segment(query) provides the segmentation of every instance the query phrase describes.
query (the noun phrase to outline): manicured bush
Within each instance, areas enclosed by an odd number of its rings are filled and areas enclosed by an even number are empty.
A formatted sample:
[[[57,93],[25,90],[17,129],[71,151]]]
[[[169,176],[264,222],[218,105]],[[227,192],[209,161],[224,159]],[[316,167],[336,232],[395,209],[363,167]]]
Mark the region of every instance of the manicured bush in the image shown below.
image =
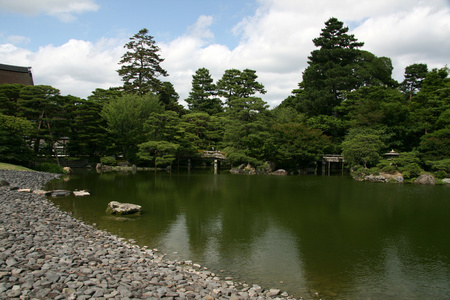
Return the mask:
[[[110,156],[105,156],[107,157],[102,157],[100,160],[100,162],[104,165],[114,166],[118,164],[117,163],[116,159]]]
[[[438,172],[434,172],[434,176],[437,178],[442,179],[447,178],[448,174],[444,171],[436,171]]]
[[[62,174],[64,173],[64,171],[63,167],[57,164],[53,163],[42,163],[35,169],[38,171],[53,173],[57,173]]]
[[[443,172],[447,174],[450,174],[450,159],[443,159],[445,160],[433,161],[427,161],[427,166],[429,166],[433,172],[440,172],[440,174]]]

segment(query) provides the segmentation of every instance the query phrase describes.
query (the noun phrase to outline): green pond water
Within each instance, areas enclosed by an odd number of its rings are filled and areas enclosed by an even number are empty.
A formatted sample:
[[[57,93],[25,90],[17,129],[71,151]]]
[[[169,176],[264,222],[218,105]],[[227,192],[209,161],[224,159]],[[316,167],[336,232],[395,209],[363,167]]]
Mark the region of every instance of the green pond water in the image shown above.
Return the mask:
[[[296,297],[311,298],[318,292],[321,299],[441,299],[450,297],[450,186],[423,186],[408,184],[388,184],[356,182],[347,176],[245,176],[226,174],[213,175],[210,170],[187,173],[156,173],[151,172],[123,173],[89,173],[77,174],[49,183],[48,189],[89,189],[92,196],[59,198],[52,199],[62,210],[72,212],[73,216],[126,239],[134,239],[138,245],[157,249],[168,254],[168,259],[191,260],[225,277],[230,275],[236,281],[259,284],[264,288],[278,288]],[[144,208],[140,217],[113,217],[104,213],[110,201],[136,203]]]

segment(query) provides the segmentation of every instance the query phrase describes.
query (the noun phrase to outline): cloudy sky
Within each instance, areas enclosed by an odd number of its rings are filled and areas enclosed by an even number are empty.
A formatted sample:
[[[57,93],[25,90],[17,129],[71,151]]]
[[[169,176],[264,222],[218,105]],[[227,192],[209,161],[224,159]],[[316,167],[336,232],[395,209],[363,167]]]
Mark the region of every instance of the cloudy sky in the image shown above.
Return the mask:
[[[257,71],[258,79],[265,87],[268,94],[260,96],[273,107],[286,98],[301,80],[301,75],[307,64],[307,57],[315,48],[311,40],[319,35],[325,23],[332,16],[344,22],[359,41],[365,42],[364,48],[377,56],[390,56],[394,65],[394,78],[402,81],[405,66],[415,63],[426,63],[431,68],[441,68],[450,63],[450,0],[233,0],[127,0],[0,0],[0,63],[32,67],[35,84],[50,85],[60,90],[62,95],[72,95],[85,98],[96,88],[107,88],[121,85],[121,80],[116,71],[119,67],[118,63],[125,50],[123,46],[129,38],[143,28],[147,28],[161,49],[160,55],[165,59],[162,65],[170,75],[165,79],[174,85],[182,103],[190,91],[192,76],[198,68],[208,68],[216,81],[225,70],[233,68],[242,69],[249,68]]]

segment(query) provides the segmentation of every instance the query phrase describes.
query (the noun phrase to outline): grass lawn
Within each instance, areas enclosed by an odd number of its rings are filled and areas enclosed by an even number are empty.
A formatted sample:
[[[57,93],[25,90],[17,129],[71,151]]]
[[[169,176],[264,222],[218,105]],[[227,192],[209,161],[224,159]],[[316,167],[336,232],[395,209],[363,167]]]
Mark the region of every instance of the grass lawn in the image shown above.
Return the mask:
[[[16,165],[11,164],[3,163],[0,162],[0,169],[16,170],[21,171],[34,171],[28,168]]]

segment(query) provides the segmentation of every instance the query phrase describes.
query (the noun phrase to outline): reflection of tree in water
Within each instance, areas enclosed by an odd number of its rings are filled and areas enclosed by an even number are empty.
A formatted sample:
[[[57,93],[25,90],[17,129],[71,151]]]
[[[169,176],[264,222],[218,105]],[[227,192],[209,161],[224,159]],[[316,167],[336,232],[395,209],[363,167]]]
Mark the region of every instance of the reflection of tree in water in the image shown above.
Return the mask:
[[[203,181],[198,181],[192,184],[188,196],[184,195],[183,199],[180,203],[183,212],[185,212],[187,228],[192,251],[198,257],[205,257],[205,253],[212,242],[216,244],[217,250],[220,254],[219,257],[226,258],[244,256],[250,255],[252,241],[267,230],[267,219],[258,217],[258,213],[262,208],[258,206],[256,199],[241,189],[242,185],[234,185],[225,181],[234,180],[241,180],[246,178],[234,178],[227,176],[205,176]]]
[[[400,190],[398,185],[384,186],[373,184],[364,184],[344,181],[349,179],[336,177],[335,181],[327,181],[327,188],[323,188],[323,182],[309,189],[297,190],[296,202],[292,196],[278,197],[276,222],[297,234],[299,257],[302,261],[304,275],[308,283],[308,290],[321,292],[323,297],[385,297],[388,293],[397,297],[426,296],[423,290],[418,290],[417,285],[429,284],[433,281],[443,282],[442,274],[434,278],[416,279],[423,276],[425,265],[421,260],[424,256],[432,260],[444,253],[450,253],[450,243],[437,242],[437,236],[443,236],[445,228],[449,225],[447,213],[435,214],[437,210],[428,204],[421,207],[414,204],[405,206],[405,202],[412,199],[401,199],[409,195]],[[398,264],[399,270],[393,270],[393,260]],[[408,188],[412,186],[401,186],[400,189]],[[435,229],[430,235],[430,227]],[[434,245],[432,250],[426,245]],[[442,295],[442,291],[438,291],[436,295]]]
[[[289,176],[285,177],[197,174],[159,174],[139,172],[135,175],[98,175],[79,178],[60,183],[54,188],[77,189],[91,189],[92,197],[59,199],[55,200],[57,204],[90,222],[96,222],[99,227],[137,240],[139,244],[164,246],[167,239],[181,236],[172,234],[178,225],[186,246],[186,258],[216,269],[224,269],[235,274],[243,274],[240,278],[272,287],[281,280],[286,282],[278,287],[293,294],[317,291],[325,298],[362,298],[367,297],[382,298],[389,294],[401,298],[412,298],[420,296],[441,296],[450,290],[448,286],[448,272],[450,244],[445,238],[450,224],[449,209],[444,209],[449,190],[439,187],[387,184],[360,183],[346,177]],[[113,200],[135,202],[143,206],[143,216],[124,222],[117,222],[101,218],[108,202]],[[436,282],[434,290],[429,290],[430,282]]]

